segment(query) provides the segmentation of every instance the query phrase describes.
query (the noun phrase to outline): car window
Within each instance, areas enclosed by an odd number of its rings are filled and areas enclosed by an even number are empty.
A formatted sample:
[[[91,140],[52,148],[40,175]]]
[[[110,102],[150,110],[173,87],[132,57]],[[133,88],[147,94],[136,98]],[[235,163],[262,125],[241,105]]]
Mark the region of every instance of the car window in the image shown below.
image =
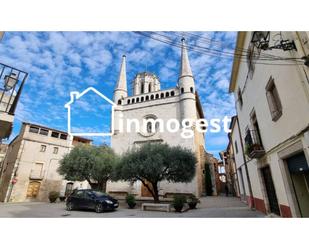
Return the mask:
[[[84,195],[84,191],[77,191],[75,194],[76,197],[83,197]]]
[[[102,197],[106,196],[106,194],[102,192],[98,191],[92,191],[93,194],[97,197]]]

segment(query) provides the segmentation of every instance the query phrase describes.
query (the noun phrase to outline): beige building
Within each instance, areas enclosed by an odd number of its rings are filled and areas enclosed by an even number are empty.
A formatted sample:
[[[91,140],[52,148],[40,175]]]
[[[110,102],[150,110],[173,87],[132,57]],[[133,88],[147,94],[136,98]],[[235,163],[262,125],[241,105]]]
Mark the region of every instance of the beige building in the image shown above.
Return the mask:
[[[309,217],[309,98],[309,69],[301,59],[291,60],[285,58],[301,58],[309,55],[309,32],[238,32],[237,41],[229,91],[234,93],[238,118],[236,118],[232,128],[231,136],[238,176],[241,196],[252,206],[265,213],[273,213],[285,217]]]
[[[47,201],[49,191],[58,191],[63,197],[67,194],[74,188],[87,188],[87,183],[71,182],[63,180],[63,177],[58,174],[57,170],[59,166],[59,160],[70,151],[73,146],[79,143],[90,143],[91,140],[78,137],[70,138],[66,132],[34,124],[27,123],[23,123],[21,129],[20,134],[9,144],[7,154],[3,162],[0,181],[0,201],[5,202],[43,201]]]
[[[199,132],[193,127],[194,135],[190,138],[183,138],[181,135],[181,129],[173,133],[166,130],[161,130],[168,120],[173,119],[181,123],[183,119],[189,118],[194,120],[205,117],[200,103],[189,61],[188,54],[184,39],[182,39],[181,62],[180,72],[177,84],[171,89],[161,89],[161,83],[156,75],[148,72],[138,73],[133,81],[133,95],[128,97],[126,74],[126,57],[122,57],[122,63],[119,78],[114,93],[114,101],[117,107],[115,107],[114,134],[111,139],[111,146],[116,153],[121,154],[132,148],[148,142],[157,143],[167,143],[173,146],[179,145],[193,151],[196,155],[198,161],[196,169],[196,174],[191,183],[176,183],[160,182],[159,187],[159,195],[163,197],[171,195],[175,193],[192,193],[199,196],[205,193],[205,183],[204,171],[205,161],[205,142],[204,133]],[[125,182],[110,182],[107,187],[108,192],[126,193],[131,192],[135,194],[139,197],[149,197],[150,194],[139,181],[132,185]],[[125,128],[121,133],[121,121],[126,128],[128,119],[137,119],[141,125],[143,119],[147,119],[147,131],[136,132],[135,129],[128,133]],[[164,124],[157,122],[158,120],[162,120]]]

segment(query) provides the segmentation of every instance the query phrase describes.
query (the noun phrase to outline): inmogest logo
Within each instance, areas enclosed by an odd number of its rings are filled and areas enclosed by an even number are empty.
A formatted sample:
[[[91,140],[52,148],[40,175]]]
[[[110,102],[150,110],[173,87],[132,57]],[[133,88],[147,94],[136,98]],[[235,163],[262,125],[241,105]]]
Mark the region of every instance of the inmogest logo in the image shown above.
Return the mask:
[[[77,92],[70,92],[71,100],[65,104],[65,108],[67,108],[68,131],[69,135],[74,136],[112,136],[115,130],[114,127],[114,117],[116,104],[96,89],[92,87],[89,87],[81,93]],[[228,133],[232,130],[229,129],[229,123],[231,122],[231,118],[225,116],[222,120],[218,118],[214,118],[209,120],[205,119],[192,119],[186,118],[180,121],[177,119],[173,118],[165,120],[158,118],[154,119],[144,118],[140,120],[135,118],[125,118],[121,112],[118,117],[118,123],[117,132],[120,133],[124,132],[128,133],[135,132],[133,133],[152,134],[158,132],[162,133],[166,132],[175,133],[179,133],[181,137],[185,139],[190,138],[194,136],[194,128],[201,133],[211,132],[212,133],[217,133],[221,132],[223,126],[224,132]],[[73,133],[71,127],[71,104],[73,104],[75,100],[79,99],[89,91],[93,91],[94,92],[108,102],[111,106],[111,132],[107,133],[102,132],[94,133]]]

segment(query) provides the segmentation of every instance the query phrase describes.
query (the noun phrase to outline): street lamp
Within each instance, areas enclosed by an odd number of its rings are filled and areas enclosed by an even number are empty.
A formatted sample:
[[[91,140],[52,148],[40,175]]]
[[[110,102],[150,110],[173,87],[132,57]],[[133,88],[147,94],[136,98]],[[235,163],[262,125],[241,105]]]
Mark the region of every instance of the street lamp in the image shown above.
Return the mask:
[[[14,72],[10,73],[10,75],[6,75],[4,78],[4,90],[7,91],[12,90],[10,89],[14,88],[18,81],[17,76]]]

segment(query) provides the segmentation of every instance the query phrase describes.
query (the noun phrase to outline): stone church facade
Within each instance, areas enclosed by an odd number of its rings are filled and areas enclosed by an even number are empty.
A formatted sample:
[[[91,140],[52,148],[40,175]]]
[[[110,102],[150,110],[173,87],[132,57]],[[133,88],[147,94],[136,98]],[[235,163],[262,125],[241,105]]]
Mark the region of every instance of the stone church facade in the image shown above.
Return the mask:
[[[114,101],[116,105],[114,116],[114,134],[111,138],[111,146],[117,154],[121,154],[135,147],[149,142],[154,143],[166,143],[172,146],[180,145],[191,150],[195,153],[197,159],[196,172],[194,179],[189,183],[177,183],[161,182],[159,185],[159,193],[161,197],[169,197],[176,193],[193,194],[200,197],[205,191],[204,169],[205,161],[205,133],[200,133],[193,126],[192,128],[194,135],[190,138],[183,138],[181,135],[181,129],[176,132],[161,131],[158,123],[154,123],[158,119],[164,120],[164,124],[171,119],[176,119],[181,124],[182,120],[187,119],[197,120],[204,117],[202,106],[199,99],[189,61],[188,54],[184,39],[183,38],[181,52],[181,62],[178,82],[174,88],[162,90],[160,81],[157,76],[152,73],[146,72],[138,73],[133,81],[133,96],[128,96],[126,73],[126,57],[123,55],[118,81],[114,93]],[[107,192],[116,194],[132,193],[140,197],[151,197],[150,193],[143,187],[141,182],[137,182],[133,184],[126,182],[109,182],[107,186]],[[151,124],[156,126],[152,129],[148,127],[145,131],[136,132],[134,131],[128,132],[121,127],[126,127],[128,119],[138,119],[141,123],[143,119],[155,121]]]

